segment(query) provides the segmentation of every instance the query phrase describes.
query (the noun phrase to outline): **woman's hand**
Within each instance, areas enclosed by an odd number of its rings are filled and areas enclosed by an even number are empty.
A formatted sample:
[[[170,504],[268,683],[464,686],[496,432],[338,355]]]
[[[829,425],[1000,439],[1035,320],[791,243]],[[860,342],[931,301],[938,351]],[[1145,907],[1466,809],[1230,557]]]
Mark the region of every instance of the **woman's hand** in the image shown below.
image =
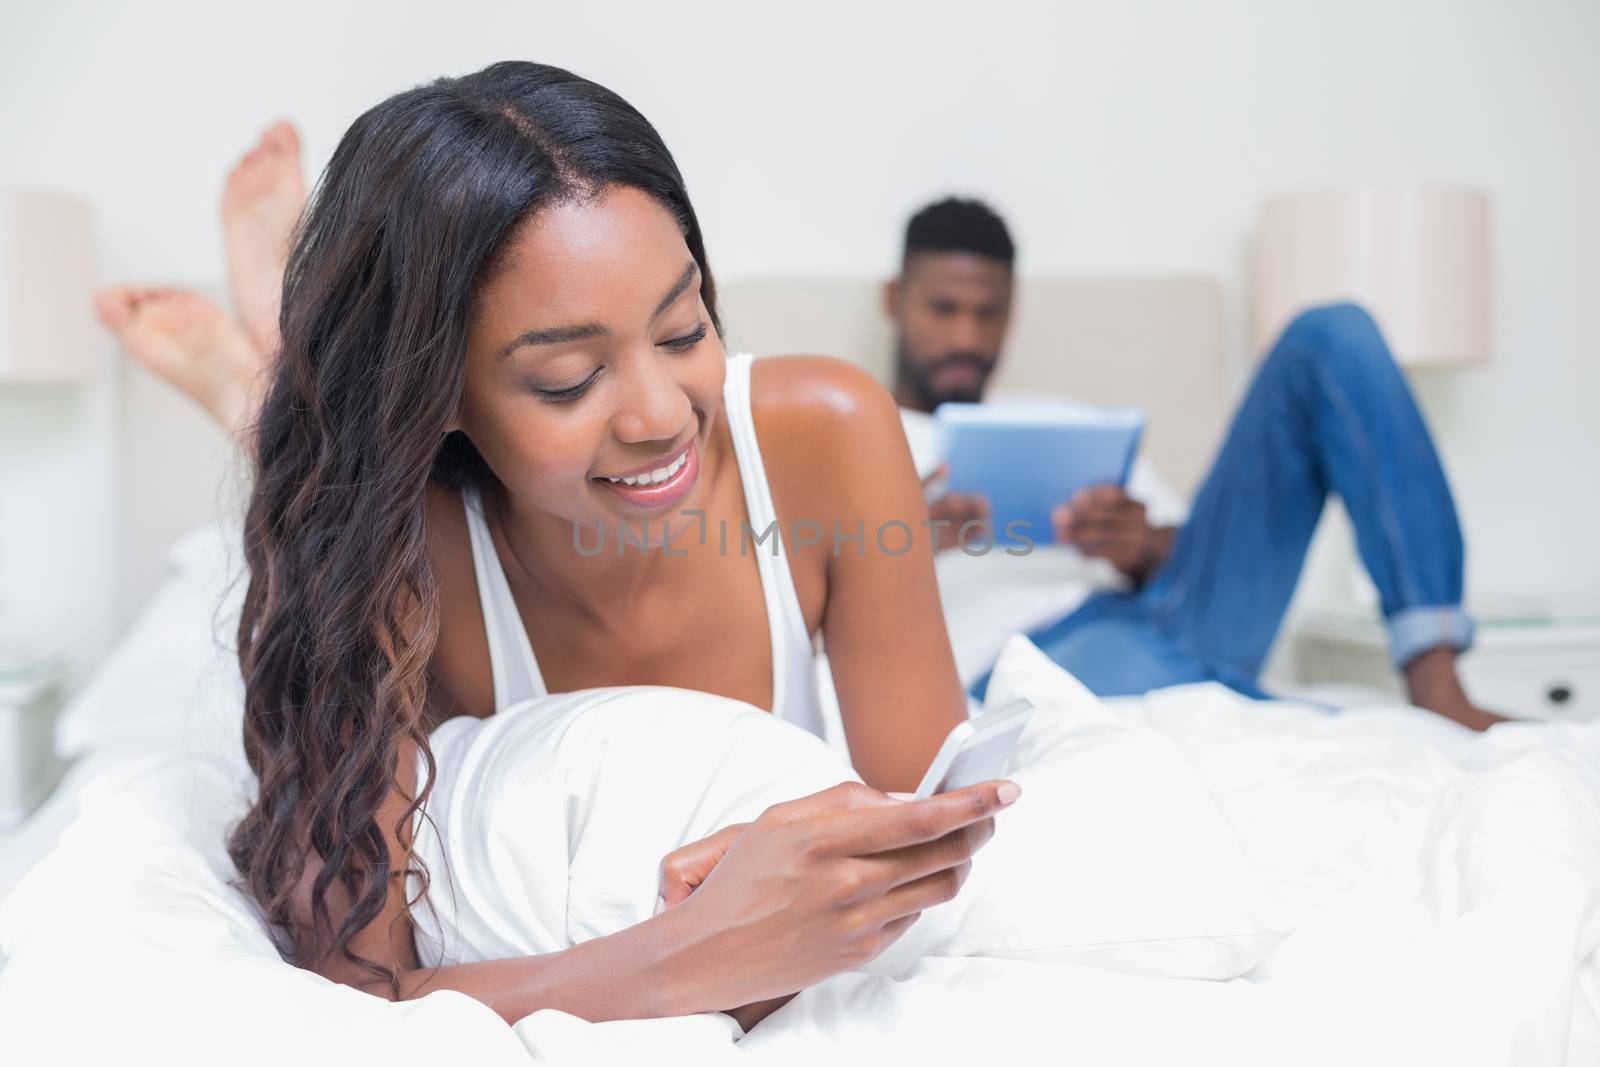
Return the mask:
[[[660,891],[656,908],[656,914],[686,899],[700,885],[726,853],[734,841],[750,824],[741,823],[731,825],[708,837],[684,846],[670,853],[661,861],[659,877]],[[739,1006],[726,1011],[747,1034],[757,1023],[792,999],[794,993]]]
[[[835,974],[863,966],[900,937],[924,909],[953,899],[969,872],[971,858],[993,835],[993,815],[1016,799],[1017,787],[1011,782],[990,782],[921,800],[898,800],[858,783],[848,783],[768,809],[754,822],[687,847],[700,864],[714,856],[696,891],[684,895],[659,918],[676,947],[678,991],[689,1011],[723,1010],[781,999]],[[686,862],[672,874],[686,882],[698,874]]]
[[[741,823],[729,826],[708,837],[676,849],[663,858],[660,865],[657,913],[686,899],[705,879],[730,848],[734,841],[750,824]]]

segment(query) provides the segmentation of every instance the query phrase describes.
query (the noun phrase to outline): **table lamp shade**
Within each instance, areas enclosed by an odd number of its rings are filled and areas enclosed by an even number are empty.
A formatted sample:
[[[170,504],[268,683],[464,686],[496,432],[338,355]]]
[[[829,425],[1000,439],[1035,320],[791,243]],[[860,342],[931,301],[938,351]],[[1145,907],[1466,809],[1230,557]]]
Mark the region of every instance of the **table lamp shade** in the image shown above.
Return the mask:
[[[97,350],[96,328],[93,317],[94,255],[90,207],[83,199],[66,194],[34,190],[0,191],[0,384],[78,384],[92,378]]]
[[[1414,366],[1467,364],[1487,361],[1490,350],[1490,212],[1487,194],[1464,187],[1414,186],[1363,186],[1270,196],[1261,207],[1256,241],[1254,338],[1257,351],[1263,351],[1296,313],[1310,306],[1344,300],[1360,303],[1375,316],[1399,363]]]

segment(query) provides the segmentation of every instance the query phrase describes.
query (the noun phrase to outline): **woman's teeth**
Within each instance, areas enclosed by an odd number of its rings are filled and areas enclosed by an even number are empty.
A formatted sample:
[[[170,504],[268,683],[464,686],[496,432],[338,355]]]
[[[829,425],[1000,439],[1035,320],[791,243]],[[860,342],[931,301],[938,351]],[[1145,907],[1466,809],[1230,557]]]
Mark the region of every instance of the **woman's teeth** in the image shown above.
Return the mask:
[[[606,478],[610,483],[634,486],[644,486],[656,484],[663,482],[675,475],[684,465],[688,457],[687,450],[669,465],[639,475],[620,478]]]

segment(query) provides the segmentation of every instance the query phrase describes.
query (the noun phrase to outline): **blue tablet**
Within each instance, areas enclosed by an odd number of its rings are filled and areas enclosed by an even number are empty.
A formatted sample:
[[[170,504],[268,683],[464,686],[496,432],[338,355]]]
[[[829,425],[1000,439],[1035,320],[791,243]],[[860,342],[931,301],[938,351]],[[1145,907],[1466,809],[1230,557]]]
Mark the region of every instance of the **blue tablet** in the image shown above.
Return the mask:
[[[1080,489],[1101,484],[1125,485],[1146,419],[1136,408],[1067,404],[942,403],[935,411],[943,451],[949,470],[945,492],[976,493],[989,498],[996,546],[1052,543],[1055,539],[1050,513]]]

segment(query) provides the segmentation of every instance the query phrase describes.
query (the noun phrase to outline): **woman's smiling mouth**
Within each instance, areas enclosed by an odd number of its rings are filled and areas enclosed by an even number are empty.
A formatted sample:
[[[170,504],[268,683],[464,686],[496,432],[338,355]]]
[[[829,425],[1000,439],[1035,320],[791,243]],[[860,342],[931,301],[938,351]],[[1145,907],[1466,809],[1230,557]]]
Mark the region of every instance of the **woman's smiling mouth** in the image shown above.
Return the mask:
[[[614,477],[601,476],[613,484],[620,483],[631,486],[645,486],[662,483],[668,480],[679,471],[687,460],[690,449],[686,447],[680,455],[666,465],[626,476]]]
[[[595,476],[592,480],[610,490],[634,507],[656,509],[675,503],[685,495],[695,482],[699,469],[699,448],[697,438],[676,457],[665,464],[639,470],[623,476]]]

